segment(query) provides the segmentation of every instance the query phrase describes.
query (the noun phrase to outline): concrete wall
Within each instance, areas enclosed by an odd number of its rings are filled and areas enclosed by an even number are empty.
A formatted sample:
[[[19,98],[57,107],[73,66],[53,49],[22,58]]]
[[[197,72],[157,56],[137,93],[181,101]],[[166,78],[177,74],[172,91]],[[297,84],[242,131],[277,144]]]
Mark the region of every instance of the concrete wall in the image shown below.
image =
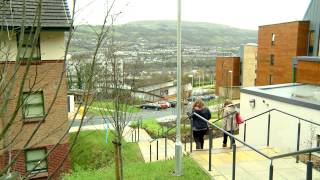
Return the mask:
[[[9,33],[9,34],[3,31],[0,31],[0,50],[1,48],[0,55],[0,61],[4,61],[8,59],[10,60],[14,60],[16,59],[17,49],[16,37],[16,33]]]
[[[257,45],[244,45],[243,49],[243,53],[242,72],[242,86],[244,87],[248,87],[255,86],[256,73],[257,59],[257,52],[258,48]]]
[[[309,21],[297,21],[293,22],[269,25],[259,27],[258,38],[258,53],[257,76],[256,85],[269,85],[269,76],[272,75],[272,84],[276,84],[287,83],[292,82],[292,58],[298,56],[302,56],[307,55],[307,51],[309,28]],[[270,57],[272,53],[274,56],[274,65],[270,65]],[[275,40],[272,46],[272,34],[275,34]]]
[[[310,109],[303,107],[289,104],[273,100],[252,95],[243,93],[241,93],[241,97],[240,104],[241,102],[240,112],[241,116],[245,119],[266,111],[272,108],[275,108],[315,122],[320,123],[320,112],[316,110]],[[298,122],[297,118],[294,118],[287,115],[282,114],[278,112],[271,112],[270,146],[278,149],[282,152],[291,152],[296,150],[297,142],[297,132]],[[267,114],[262,116],[248,122],[247,125],[247,142],[258,147],[266,146],[267,138],[268,116]],[[310,129],[310,125],[301,121],[301,139],[300,143],[301,149],[309,148],[310,136],[311,136]],[[320,134],[320,128],[317,128],[314,136],[312,137],[313,147],[315,147],[316,143],[316,134]],[[250,99],[254,99],[256,103],[255,108],[251,108],[249,102]],[[243,138],[244,129],[244,125],[240,125],[240,137]]]
[[[64,59],[65,48],[64,33],[65,32],[52,32],[46,31],[48,32],[41,32],[40,35],[40,42],[41,60],[60,60]],[[8,56],[4,56],[6,55],[0,52],[0,61],[4,61],[8,60],[11,61],[15,61],[17,52],[17,40],[16,33],[7,33],[2,31],[0,34],[1,50],[5,50],[6,54],[10,55]]]
[[[59,60],[64,59],[65,49],[64,32],[41,32],[40,37],[41,59],[44,60]]]

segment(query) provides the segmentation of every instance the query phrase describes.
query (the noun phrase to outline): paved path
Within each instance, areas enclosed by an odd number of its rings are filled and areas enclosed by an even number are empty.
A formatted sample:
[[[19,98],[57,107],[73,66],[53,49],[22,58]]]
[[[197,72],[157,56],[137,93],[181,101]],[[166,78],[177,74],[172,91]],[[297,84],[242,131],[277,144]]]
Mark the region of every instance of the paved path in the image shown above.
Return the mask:
[[[190,156],[206,171],[211,175],[213,179],[221,180],[219,179],[227,180],[232,178],[232,162],[233,154],[230,148],[221,148],[222,138],[218,138],[213,140],[212,162],[212,171],[208,171],[209,160],[208,156],[208,149],[204,151],[193,151]],[[236,180],[264,180],[269,178],[269,171],[270,161],[252,150],[239,145],[237,145],[236,164]],[[296,163],[295,158],[291,157],[275,160],[273,162],[274,172],[274,176],[273,176],[275,180],[301,180],[306,179],[306,165],[302,163]],[[267,155],[273,155],[280,154],[280,152],[273,148],[258,148]],[[320,179],[320,174],[317,170],[313,170],[313,179]],[[205,148],[208,148],[208,140],[206,144]]]

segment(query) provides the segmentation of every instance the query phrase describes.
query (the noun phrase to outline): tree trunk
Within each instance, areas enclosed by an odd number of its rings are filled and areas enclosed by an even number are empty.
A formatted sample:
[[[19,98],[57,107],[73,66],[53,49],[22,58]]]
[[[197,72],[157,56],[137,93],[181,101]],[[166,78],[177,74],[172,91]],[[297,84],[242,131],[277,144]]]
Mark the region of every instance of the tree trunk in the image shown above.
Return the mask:
[[[113,141],[115,152],[115,176],[117,180],[123,180],[123,166],[122,157],[121,144],[121,140],[118,139],[120,138],[115,138],[117,139]]]
[[[116,180],[122,180],[122,178],[120,169],[120,165],[119,156],[120,158],[119,154],[120,156],[119,151],[119,147],[122,145],[116,141],[118,140],[115,141],[112,141],[113,145],[114,143],[115,162],[115,174]]]

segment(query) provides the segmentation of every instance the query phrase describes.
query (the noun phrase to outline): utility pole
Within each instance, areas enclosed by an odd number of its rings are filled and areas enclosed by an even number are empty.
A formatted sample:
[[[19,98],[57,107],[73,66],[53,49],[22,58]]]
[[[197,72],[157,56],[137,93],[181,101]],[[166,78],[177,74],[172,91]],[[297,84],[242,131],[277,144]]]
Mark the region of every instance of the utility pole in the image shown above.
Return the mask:
[[[182,82],[181,73],[181,0],[177,0],[178,5],[177,24],[177,109],[176,130],[176,134],[175,153],[175,161],[176,159],[175,167],[175,171],[174,175],[177,176],[181,176],[182,174],[182,151],[181,134],[180,130],[181,124],[181,106],[182,108],[181,102],[182,98],[181,97],[181,86]]]

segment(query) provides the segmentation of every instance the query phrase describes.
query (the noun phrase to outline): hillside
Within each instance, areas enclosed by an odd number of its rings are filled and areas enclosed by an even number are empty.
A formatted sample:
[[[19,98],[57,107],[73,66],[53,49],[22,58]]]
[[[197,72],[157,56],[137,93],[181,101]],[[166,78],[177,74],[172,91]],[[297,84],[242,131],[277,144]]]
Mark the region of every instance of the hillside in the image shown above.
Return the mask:
[[[224,25],[200,22],[182,22],[182,40],[184,45],[193,46],[216,47],[223,47],[227,48],[232,47],[238,47],[240,44],[257,41],[257,31],[239,29]],[[140,21],[138,22],[133,22],[122,25],[117,25],[115,28],[115,40],[121,44],[146,43],[150,45],[164,44],[173,45],[176,43],[176,21]],[[98,30],[100,26],[88,26],[82,25],[76,27],[76,32],[72,42],[72,50],[79,49],[86,49],[93,45],[87,42],[94,42],[95,37],[94,30]]]

